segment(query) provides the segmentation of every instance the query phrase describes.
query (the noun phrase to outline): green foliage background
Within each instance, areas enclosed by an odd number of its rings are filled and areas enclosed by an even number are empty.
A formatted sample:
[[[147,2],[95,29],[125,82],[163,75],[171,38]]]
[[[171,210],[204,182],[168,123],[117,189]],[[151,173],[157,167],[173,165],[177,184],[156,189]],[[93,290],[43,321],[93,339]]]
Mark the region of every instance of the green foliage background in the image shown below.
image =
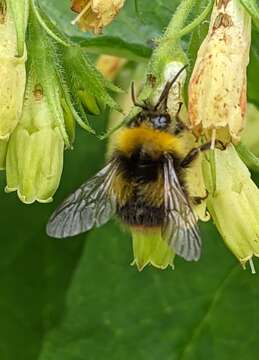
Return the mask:
[[[8,195],[3,192],[5,178],[1,175],[0,216],[1,239],[0,247],[0,360],[99,360],[104,359],[119,360],[126,359],[201,360],[258,359],[259,346],[259,277],[241,269],[233,255],[228,251],[212,224],[202,225],[203,243],[203,254],[199,263],[188,263],[177,258],[175,271],[169,270],[159,271],[150,267],[140,273],[130,265],[132,254],[130,239],[115,222],[70,240],[56,240],[47,237],[44,229],[48,218],[53,210],[68,193],[72,191],[101,167],[104,161],[105,143],[79,130],[74,150],[66,153],[62,183],[53,203],[48,205],[38,204],[28,206],[20,203],[14,194]],[[127,1],[126,6],[115,22],[105,30],[103,36],[95,37],[81,33],[68,24],[73,15],[68,11],[68,1],[62,0],[54,1],[40,0],[43,6],[61,28],[89,51],[115,53],[139,61],[147,61],[151,53],[152,40],[161,35],[179,1],[154,0],[151,7],[149,0]],[[254,32],[249,71],[249,100],[258,103],[259,46],[258,33]],[[202,24],[190,38],[183,39],[186,50],[190,41],[189,53],[193,61],[207,24]],[[107,113],[96,121],[101,130],[107,120]],[[201,8],[208,1],[200,1]],[[255,259],[255,266],[259,269],[259,263]]]

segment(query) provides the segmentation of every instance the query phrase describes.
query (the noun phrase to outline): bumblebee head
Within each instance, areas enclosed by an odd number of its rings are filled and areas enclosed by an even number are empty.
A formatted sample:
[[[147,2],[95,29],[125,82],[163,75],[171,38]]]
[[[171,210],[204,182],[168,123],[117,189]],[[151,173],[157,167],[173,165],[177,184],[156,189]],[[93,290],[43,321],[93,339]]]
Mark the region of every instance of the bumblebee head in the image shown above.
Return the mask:
[[[171,119],[169,114],[167,113],[163,113],[165,114],[155,114],[150,116],[149,121],[150,124],[154,129],[164,131],[162,130],[166,130],[169,127],[171,123]]]
[[[136,101],[134,88],[134,84],[132,81],[131,91],[133,104],[137,107],[142,109],[139,114],[138,114],[132,119],[128,125],[130,127],[136,127],[144,125],[152,128],[158,130],[164,131],[168,129],[171,123],[171,118],[168,112],[167,103],[169,92],[171,88],[182,72],[186,69],[187,65],[184,65],[178,72],[171,81],[168,81],[165,86],[156,104],[157,105],[152,105],[145,100],[142,104]]]
[[[166,131],[170,126],[171,122],[171,118],[169,114],[167,113],[161,113],[152,109],[148,109],[150,110],[142,110],[137,116],[132,119],[128,125],[128,127],[134,128],[137,127],[146,127],[151,128],[155,130]]]

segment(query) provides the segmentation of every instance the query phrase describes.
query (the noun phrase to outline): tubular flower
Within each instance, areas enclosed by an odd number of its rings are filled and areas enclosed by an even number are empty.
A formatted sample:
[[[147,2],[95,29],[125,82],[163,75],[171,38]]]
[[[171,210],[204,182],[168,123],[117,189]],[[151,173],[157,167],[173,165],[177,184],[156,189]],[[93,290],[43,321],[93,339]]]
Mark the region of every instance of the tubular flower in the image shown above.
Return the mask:
[[[73,24],[78,23],[81,30],[86,31],[92,31],[97,34],[101,32],[104,27],[113,21],[114,18],[118,13],[124,4],[125,0],[73,0],[72,3],[71,9],[75,12],[79,14],[73,22]]]
[[[161,232],[160,228],[145,229],[137,228],[131,228],[132,237],[133,241],[133,249],[134,259],[131,265],[136,265],[139,271],[143,270],[146,265],[152,265],[160,269],[164,269],[170,266],[174,267],[173,264],[174,257],[175,255],[171,247],[162,239]]]
[[[238,259],[243,266],[254,256],[259,256],[259,218],[258,214],[259,204],[259,190],[251,179],[248,169],[240,159],[233,145],[231,143],[225,151],[215,150],[214,163],[216,179],[213,179],[210,162],[205,159],[203,165],[206,185],[209,192],[207,202],[207,206],[213,220],[226,244]]]
[[[25,99],[23,111],[21,119],[17,127],[11,136],[8,146],[6,165],[7,182],[6,191],[8,192],[17,191],[19,198],[25,203],[29,204],[35,201],[44,202],[50,202],[54,193],[58,188],[63,166],[63,159],[64,141],[57,122],[53,116],[47,102],[43,92],[39,90],[39,86],[37,86],[37,90],[31,89]]]
[[[189,85],[189,115],[190,123],[196,135],[203,133],[210,136],[212,129],[219,130],[225,139],[238,142],[240,138],[240,133],[244,125],[244,117],[246,109],[246,90],[247,84],[246,75],[246,71],[249,60],[249,53],[251,38],[251,19],[249,15],[242,6],[238,0],[216,0],[212,14],[209,31],[199,50],[194,68]]]
[[[19,120],[21,114],[26,80],[26,73],[25,68],[26,54],[24,53],[23,57],[17,57],[17,40],[15,24],[9,7],[3,6],[1,2],[0,7],[0,76],[1,80],[0,89],[0,140],[4,140],[8,138],[16,126]]]

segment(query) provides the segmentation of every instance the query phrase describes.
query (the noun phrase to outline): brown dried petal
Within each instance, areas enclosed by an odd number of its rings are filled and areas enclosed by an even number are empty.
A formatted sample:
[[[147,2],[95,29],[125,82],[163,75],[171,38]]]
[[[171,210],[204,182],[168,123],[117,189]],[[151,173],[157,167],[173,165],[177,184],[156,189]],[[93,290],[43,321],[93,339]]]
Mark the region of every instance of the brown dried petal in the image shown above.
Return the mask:
[[[97,34],[101,32],[103,28],[111,22],[118,13],[124,4],[125,0],[73,0],[71,9],[80,15],[73,21],[74,25],[76,22],[82,31],[91,31]]]

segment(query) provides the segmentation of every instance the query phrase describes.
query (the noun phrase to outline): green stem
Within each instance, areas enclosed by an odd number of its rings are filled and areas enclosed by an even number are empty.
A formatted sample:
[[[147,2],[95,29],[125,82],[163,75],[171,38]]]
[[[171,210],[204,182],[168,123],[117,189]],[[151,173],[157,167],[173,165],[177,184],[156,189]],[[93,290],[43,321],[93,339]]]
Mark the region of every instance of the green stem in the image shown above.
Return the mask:
[[[247,166],[249,168],[253,170],[258,172],[259,170],[259,158],[257,157],[251,152],[249,150],[244,144],[240,143],[236,146],[236,149],[241,159]]]
[[[12,12],[13,17],[16,29],[17,39],[17,50],[19,58],[24,56],[25,41],[27,24],[28,20],[29,8],[29,0],[7,0],[6,2],[8,7],[10,7]]]
[[[61,36],[60,36],[51,29],[41,15],[39,9],[37,5],[37,0],[31,0],[31,7],[33,10],[34,14],[36,17],[39,23],[49,36],[51,37],[60,44],[66,47],[68,47],[72,46],[72,43],[61,38]]]
[[[162,59],[173,55],[175,59],[175,57],[179,54],[175,54],[175,50],[179,47],[178,41],[176,40],[180,39],[179,34],[183,28],[186,21],[191,11],[198,1],[199,0],[183,0],[178,7],[175,12],[170,22],[164,35],[161,40],[159,45],[157,49],[155,50],[151,59],[151,67],[153,63],[154,65]],[[153,71],[157,70],[155,65]],[[181,53],[180,57],[183,58],[183,56]]]
[[[208,4],[200,15],[189,24],[181,30],[179,34],[179,38],[180,38],[186,35],[191,32],[205,19],[206,19],[210,12],[212,8],[214,1],[212,0],[210,0]]]

